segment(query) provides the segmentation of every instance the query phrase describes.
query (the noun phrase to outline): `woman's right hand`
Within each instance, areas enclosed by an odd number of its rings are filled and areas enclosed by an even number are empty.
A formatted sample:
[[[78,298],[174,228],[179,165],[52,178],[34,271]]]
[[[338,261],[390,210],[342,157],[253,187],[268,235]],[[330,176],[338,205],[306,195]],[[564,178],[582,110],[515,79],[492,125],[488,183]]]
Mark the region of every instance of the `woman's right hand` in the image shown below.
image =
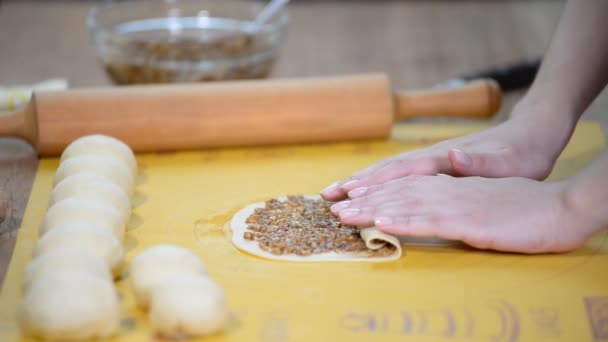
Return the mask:
[[[321,192],[322,197],[329,201],[338,201],[348,197],[348,192],[354,189],[379,184],[409,175],[424,175],[447,174],[455,176],[478,176],[491,178],[506,177],[522,177],[541,180],[549,175],[557,158],[571,135],[572,129],[561,129],[561,134],[547,127],[539,118],[526,115],[513,115],[512,118],[496,126],[481,132],[441,142],[428,148],[407,152],[382,160],[354,174],[348,179],[339,181],[329,186]]]

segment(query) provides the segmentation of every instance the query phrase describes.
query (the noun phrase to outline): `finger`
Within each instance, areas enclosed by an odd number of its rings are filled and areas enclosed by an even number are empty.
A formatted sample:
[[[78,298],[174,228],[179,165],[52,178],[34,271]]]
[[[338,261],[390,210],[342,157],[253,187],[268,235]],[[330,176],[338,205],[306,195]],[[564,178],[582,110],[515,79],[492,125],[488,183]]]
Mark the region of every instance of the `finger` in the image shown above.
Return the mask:
[[[351,201],[347,200],[345,201],[337,202],[330,207],[330,211],[335,215],[339,215],[340,211],[347,209],[351,204]]]
[[[396,160],[385,164],[385,165],[376,169],[372,172],[361,175],[361,174],[353,175],[352,179],[344,183],[340,186],[343,191],[348,192],[357,188],[366,187],[373,185],[381,184],[387,181],[408,175],[410,172],[408,161]]]
[[[462,232],[457,225],[450,225],[448,219],[432,215],[413,215],[411,216],[379,216],[374,219],[374,225],[380,230],[388,234],[404,236],[429,237],[434,237],[452,240],[462,240],[463,236]]]
[[[337,211],[347,208],[361,208],[370,207],[375,208],[376,215],[388,214],[392,215],[401,212],[406,213],[406,210],[410,210],[420,205],[421,201],[417,193],[409,191],[426,176],[409,176],[407,177],[394,180],[382,184],[353,189],[348,194],[351,199],[348,206],[335,206]]]
[[[373,174],[377,170],[383,167],[396,157],[391,157],[382,160],[366,168],[359,171],[349,178],[344,180],[338,181],[332,184],[321,190],[320,194],[325,200],[334,201],[342,200],[347,198],[347,191],[343,190],[343,185],[344,185],[368,174]],[[350,184],[346,187],[350,187]]]
[[[383,183],[403,177],[411,175],[434,175],[439,172],[448,173],[452,172],[451,163],[445,158],[434,158],[426,157],[416,160],[407,159],[403,160],[395,160],[377,169],[373,172],[369,174],[361,176],[355,175],[351,180],[340,185],[341,189],[346,193],[357,188],[366,187]]]
[[[419,205],[420,201],[416,199],[400,200],[371,200],[368,198],[362,198],[358,199],[354,199],[348,203],[348,207],[341,209],[336,213],[344,224],[362,226],[368,226],[373,225],[375,217],[400,217],[414,215],[419,215],[420,210]]]
[[[370,207],[366,207],[362,208],[348,208],[343,210],[339,212],[339,218],[342,223],[347,225],[362,226],[372,226],[374,221],[374,209]]]
[[[507,159],[512,159],[507,156],[507,152],[503,151],[492,153],[475,153],[467,152],[457,149],[453,149],[448,152],[448,158],[454,170],[459,174],[463,176],[477,176],[482,175],[485,177],[507,177],[515,174],[518,166],[508,162]]]
[[[408,184],[401,184],[395,183],[395,180],[384,183],[356,188],[348,192],[348,197],[358,203],[363,200],[368,201],[371,199],[392,200],[396,199],[395,194],[405,190]]]
[[[348,193],[351,203],[349,207],[379,207],[399,201],[401,198],[400,193],[409,188],[409,186],[403,179],[401,180],[390,181],[386,183],[353,189]]]
[[[351,198],[356,198],[364,196],[369,191],[369,187],[358,187],[360,188],[356,188],[348,192],[348,197]]]
[[[365,177],[372,174],[376,172],[380,169],[392,163],[396,160],[406,158],[405,153],[400,154],[385,158],[371,165],[356,172],[352,175],[351,179],[357,179]]]
[[[347,196],[346,192],[342,190],[340,186],[343,182],[335,182],[319,192],[322,198],[328,201],[338,201],[346,198]]]

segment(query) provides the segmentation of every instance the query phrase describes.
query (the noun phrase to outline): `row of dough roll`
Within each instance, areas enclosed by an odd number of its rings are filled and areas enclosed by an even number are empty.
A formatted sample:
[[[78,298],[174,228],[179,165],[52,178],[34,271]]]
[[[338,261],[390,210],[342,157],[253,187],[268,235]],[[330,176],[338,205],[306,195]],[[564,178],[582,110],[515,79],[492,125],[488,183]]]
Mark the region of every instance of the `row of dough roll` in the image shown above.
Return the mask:
[[[122,245],[127,224],[130,219],[137,167],[137,162],[131,149],[117,138],[101,135],[90,135],[74,140],[62,153],[60,164],[55,174],[49,206],[39,228],[39,239],[34,247],[32,260],[28,265],[23,277],[22,286],[24,294],[19,313],[19,322],[24,335],[45,339],[68,341],[111,337],[116,334],[119,326],[120,312],[119,298],[113,281],[121,272],[124,253]]]

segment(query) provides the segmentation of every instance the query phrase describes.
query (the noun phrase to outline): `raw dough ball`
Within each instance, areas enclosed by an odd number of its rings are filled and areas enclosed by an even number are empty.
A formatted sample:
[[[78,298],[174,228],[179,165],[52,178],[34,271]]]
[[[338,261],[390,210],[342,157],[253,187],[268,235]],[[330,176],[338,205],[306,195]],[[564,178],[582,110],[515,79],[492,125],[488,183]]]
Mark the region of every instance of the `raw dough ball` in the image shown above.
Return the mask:
[[[203,336],[209,335],[222,331],[228,315],[228,306],[222,289],[212,280],[208,277],[194,274],[180,274],[164,279],[153,288],[150,304],[150,320],[155,330],[159,333],[170,336],[174,335]]]
[[[112,157],[119,160],[126,165],[134,176],[137,172],[137,162],[133,152],[128,145],[116,138],[105,135],[97,134],[82,137],[75,140],[66,147],[61,156],[61,162],[76,156],[87,155],[99,155]]]
[[[112,282],[106,281],[87,272],[67,270],[54,273],[47,273],[34,283],[24,297],[19,310],[18,316],[21,329],[24,334],[29,336],[62,341],[66,341],[109,337],[115,334],[119,326],[120,313],[119,300]]]
[[[162,244],[150,248],[144,251],[134,259],[130,268],[131,285],[134,292],[137,303],[141,308],[147,308],[149,302],[150,292],[153,286],[163,279],[172,277],[173,275],[181,273],[189,273],[202,275],[206,274],[206,270],[203,264],[199,258],[189,250],[173,245]]]
[[[119,271],[124,253],[121,243],[112,233],[103,227],[86,221],[75,221],[66,223],[56,226],[46,234],[41,237],[35,246],[33,254],[36,257],[53,250],[69,246],[81,248],[103,261],[109,269],[113,270],[113,274],[117,275]]]
[[[108,178],[119,186],[130,196],[132,195],[134,186],[134,178],[129,169],[117,159],[111,157],[94,155],[83,155],[70,158],[60,163],[54,178],[54,187],[65,178],[71,175],[82,172],[90,172],[98,174]]]
[[[98,199],[112,205],[121,212],[125,222],[127,222],[131,214],[131,204],[128,195],[117,185],[106,177],[90,172],[83,172],[68,176],[56,185],[51,194],[49,202],[49,207],[61,200],[76,196]]]
[[[22,279],[22,287],[25,292],[40,278],[50,273],[67,270],[77,270],[89,273],[101,279],[112,281],[112,276],[106,264],[99,258],[90,252],[81,247],[63,246],[47,252],[34,259],[29,263]]]
[[[76,221],[83,221],[107,227],[118,239],[122,241],[124,234],[126,223],[118,210],[109,204],[97,199],[75,196],[57,202],[49,208],[41,224],[39,234],[42,236],[55,227],[64,223]]]

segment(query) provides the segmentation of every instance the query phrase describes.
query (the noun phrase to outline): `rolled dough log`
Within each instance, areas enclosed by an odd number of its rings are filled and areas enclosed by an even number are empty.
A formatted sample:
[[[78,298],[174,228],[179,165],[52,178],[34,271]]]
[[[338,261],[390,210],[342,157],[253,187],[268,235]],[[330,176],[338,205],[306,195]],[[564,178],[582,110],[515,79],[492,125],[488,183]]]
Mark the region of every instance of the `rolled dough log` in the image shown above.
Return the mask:
[[[306,256],[300,256],[293,254],[288,254],[276,255],[260,249],[257,242],[244,239],[243,235],[247,230],[248,225],[246,221],[249,216],[254,213],[255,208],[265,208],[265,202],[258,202],[247,206],[236,213],[231,220],[232,238],[232,243],[236,248],[252,255],[267,259],[282,261],[305,262],[330,262],[334,261],[351,262],[385,262],[399,259],[402,254],[402,249],[400,241],[396,237],[383,233],[374,227],[362,228],[360,234],[369,249],[378,249],[388,244],[393,245],[395,249],[394,253],[388,256],[371,256],[364,253],[340,253],[332,252],[317,254],[313,254]],[[316,199],[321,197],[314,195],[307,196],[307,198]],[[282,201],[286,200],[286,196],[277,198]]]
[[[48,210],[40,226],[39,231],[40,236],[44,235],[55,227],[62,224],[75,221],[88,222],[107,228],[121,241],[123,240],[126,223],[119,211],[115,207],[100,200],[86,197],[75,196],[64,199],[53,204]]]
[[[217,333],[223,330],[228,314],[228,307],[224,293],[220,287],[211,278],[198,274],[189,274],[184,273],[163,279],[153,289],[150,304],[150,321],[157,332],[166,336],[205,336]]]
[[[19,324],[23,333],[27,336],[59,341],[68,341],[110,337],[118,331],[120,316],[120,310],[118,297],[112,282],[103,280],[89,272],[66,270],[46,274],[33,284],[24,297],[19,309],[18,316]]]
[[[187,249],[172,245],[166,244],[160,244],[145,250],[134,259],[130,267],[131,286],[134,292],[137,304],[142,308],[147,308],[149,303],[151,290],[158,283],[166,278],[170,278],[178,274],[184,273],[206,275],[206,269],[199,257]]]
[[[87,155],[98,155],[112,157],[119,160],[129,169],[134,177],[137,172],[137,161],[131,148],[126,144],[120,140],[106,135],[95,134],[81,137],[75,140],[66,147],[61,156],[61,162],[76,156]]]
[[[124,222],[127,222],[131,214],[131,203],[128,195],[118,185],[107,178],[101,175],[90,172],[84,172],[71,175],[65,178],[54,187],[49,200],[49,207],[58,202],[64,199],[77,196],[100,200],[113,206],[120,211]]]

